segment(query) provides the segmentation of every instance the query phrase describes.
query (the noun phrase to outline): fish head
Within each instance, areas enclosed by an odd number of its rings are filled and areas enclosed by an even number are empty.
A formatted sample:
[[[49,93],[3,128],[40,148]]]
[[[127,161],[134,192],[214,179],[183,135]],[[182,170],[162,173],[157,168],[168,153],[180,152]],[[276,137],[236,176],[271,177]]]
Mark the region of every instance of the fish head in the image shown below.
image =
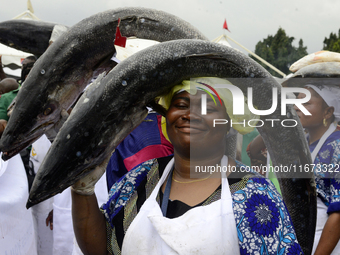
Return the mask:
[[[137,126],[144,120],[148,112],[145,106],[141,104],[123,104],[124,101],[114,100],[109,104],[100,97],[105,89],[105,80],[101,86],[102,74],[86,91],[77,102],[70,115],[57,135],[49,150],[50,155],[55,155],[55,157],[45,157],[40,166],[32,186],[27,207],[29,207],[59,193],[93,170],[108,157],[110,156],[117,145]],[[64,160],[59,160],[61,155]],[[112,96],[108,94],[107,97]]]
[[[60,117],[60,105],[57,101],[47,98],[44,100],[37,100],[32,104],[22,103],[20,99],[15,101],[13,105],[10,106],[12,109],[9,121],[1,140],[1,151],[5,152],[2,159],[7,160],[31,144],[47,131],[57,123]]]
[[[67,110],[76,100],[83,89],[81,85],[80,87],[75,83],[84,82],[85,77],[80,80],[76,78],[72,79],[66,79],[60,73],[56,65],[54,69],[47,66],[39,59],[35,64],[19,90],[18,94],[14,102],[9,109],[11,113],[8,123],[0,141],[0,149],[3,153],[3,159],[6,160],[12,157],[31,144],[48,130],[58,123],[61,118],[61,112],[63,109]]]

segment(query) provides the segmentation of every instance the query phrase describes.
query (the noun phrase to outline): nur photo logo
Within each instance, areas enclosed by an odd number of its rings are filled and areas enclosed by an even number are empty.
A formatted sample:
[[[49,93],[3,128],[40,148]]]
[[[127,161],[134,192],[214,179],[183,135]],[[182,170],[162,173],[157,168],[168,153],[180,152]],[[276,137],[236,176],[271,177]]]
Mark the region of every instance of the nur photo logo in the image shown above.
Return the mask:
[[[245,111],[244,107],[245,97],[242,90],[237,86],[230,84],[218,84],[213,87],[205,83],[197,82],[203,86],[196,88],[207,93],[201,95],[201,115],[207,115],[207,94],[211,97],[216,106],[217,103],[214,96],[216,96],[222,106],[222,101],[220,96],[216,90],[222,88],[227,89],[231,92],[233,101],[233,115],[244,115]],[[286,116],[286,105],[296,105],[304,115],[311,115],[311,113],[302,105],[309,101],[311,97],[310,91],[304,88],[283,87],[281,90],[281,115]],[[249,111],[255,115],[264,116],[272,114],[278,108],[278,88],[272,88],[272,106],[268,109],[260,110],[255,107],[253,103],[253,87],[247,87],[247,104]],[[240,124],[244,126],[247,124],[251,127],[260,127],[264,125],[265,121],[271,122],[274,128],[274,121],[280,121],[282,126],[287,127],[294,127],[299,123],[294,119],[286,119],[282,120],[276,119],[251,119],[251,120],[234,123],[230,120],[231,127],[234,124]],[[290,98],[287,96],[291,93],[303,93],[307,96],[303,98]],[[218,124],[227,124],[229,120],[223,119],[214,119],[214,126]],[[294,124],[288,125],[291,121]]]

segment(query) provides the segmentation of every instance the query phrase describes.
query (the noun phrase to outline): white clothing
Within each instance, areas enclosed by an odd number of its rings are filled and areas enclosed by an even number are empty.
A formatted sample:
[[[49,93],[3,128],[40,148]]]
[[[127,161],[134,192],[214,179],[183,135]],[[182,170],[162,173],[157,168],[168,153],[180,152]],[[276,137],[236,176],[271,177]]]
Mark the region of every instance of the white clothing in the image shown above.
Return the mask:
[[[312,254],[314,254],[321,237],[322,232],[328,218],[328,216],[327,212],[328,208],[318,196],[317,198],[317,220],[314,241]],[[337,126],[333,123],[332,123],[328,129],[323,135],[320,139],[318,143],[315,148],[311,154],[312,158],[313,163],[322,146],[325,142],[328,137],[335,131]],[[338,242],[338,243],[331,254],[334,255],[339,255],[340,253],[340,242]]]
[[[30,159],[32,162],[34,167],[34,171],[36,174],[41,164],[51,145],[51,143],[46,136],[47,135],[42,135],[39,139],[32,144],[32,149],[30,155]]]
[[[6,169],[0,178],[0,244],[1,254],[32,255],[36,255],[37,251],[36,242],[34,233],[33,220],[31,209],[26,210],[26,204],[28,197],[28,183],[25,169],[19,154],[8,160],[8,164],[0,164],[6,167]]]
[[[71,195],[71,191],[69,187],[61,193],[54,196],[53,211],[53,217],[54,225],[53,223],[54,240],[53,255],[61,255],[82,254],[79,248],[77,250],[77,245],[73,229],[72,216],[71,205],[72,207]],[[106,180],[106,174],[104,174],[95,185],[95,192],[98,202],[99,206],[107,201],[108,194]]]
[[[53,198],[51,198],[33,206],[32,207],[32,211],[34,222],[34,226],[37,243],[37,255],[48,255],[52,254],[53,244],[53,232],[48,225],[46,227],[46,219],[49,213],[53,208]],[[51,143],[44,134],[36,141],[32,145],[32,149],[30,155],[30,159],[32,162],[34,167],[34,171],[36,174],[51,144]]]
[[[166,254],[181,254],[185,255],[190,254],[226,254],[235,255],[239,254],[239,246],[234,216],[232,206],[232,200],[230,191],[228,181],[223,171],[221,199],[205,206],[201,206],[193,208],[181,216],[176,218],[170,219],[163,216],[161,209],[156,200],[157,195],[162,185],[166,181],[174,163],[174,158],[168,164],[164,171],[163,175],[150,196],[144,203],[136,217],[132,222],[127,231],[123,241],[122,252],[123,255],[137,254],[153,255]],[[222,166],[227,166],[228,162],[228,158],[224,156],[221,162]]]

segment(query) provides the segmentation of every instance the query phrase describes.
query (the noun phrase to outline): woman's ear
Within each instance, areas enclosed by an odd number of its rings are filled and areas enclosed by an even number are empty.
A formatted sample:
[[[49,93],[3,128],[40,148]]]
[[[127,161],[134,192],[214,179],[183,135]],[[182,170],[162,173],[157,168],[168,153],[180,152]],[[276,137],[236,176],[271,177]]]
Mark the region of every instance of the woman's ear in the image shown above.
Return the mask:
[[[332,105],[331,107],[327,107],[324,112],[324,118],[327,120],[332,118],[334,112],[334,108]]]

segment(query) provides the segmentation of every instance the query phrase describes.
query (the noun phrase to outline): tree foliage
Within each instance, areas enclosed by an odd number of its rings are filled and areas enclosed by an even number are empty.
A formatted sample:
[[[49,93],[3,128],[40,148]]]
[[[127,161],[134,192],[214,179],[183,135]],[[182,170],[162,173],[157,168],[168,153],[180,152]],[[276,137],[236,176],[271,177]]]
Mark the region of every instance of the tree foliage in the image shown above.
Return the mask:
[[[287,74],[290,72],[289,69],[290,65],[294,63],[294,62],[308,54],[307,49],[303,44],[303,40],[301,38],[299,41],[299,46],[297,47],[293,46],[292,43],[296,38],[286,35],[285,29],[279,28],[277,32],[274,36],[270,35],[266,38],[256,44],[255,53],[262,58],[271,64],[284,73]],[[255,58],[251,56],[251,57],[258,62],[274,76],[280,75],[275,71]]]
[[[328,39],[326,36],[323,42],[323,50],[327,50],[335,52],[340,52],[340,30],[339,28],[338,35],[331,33]]]

